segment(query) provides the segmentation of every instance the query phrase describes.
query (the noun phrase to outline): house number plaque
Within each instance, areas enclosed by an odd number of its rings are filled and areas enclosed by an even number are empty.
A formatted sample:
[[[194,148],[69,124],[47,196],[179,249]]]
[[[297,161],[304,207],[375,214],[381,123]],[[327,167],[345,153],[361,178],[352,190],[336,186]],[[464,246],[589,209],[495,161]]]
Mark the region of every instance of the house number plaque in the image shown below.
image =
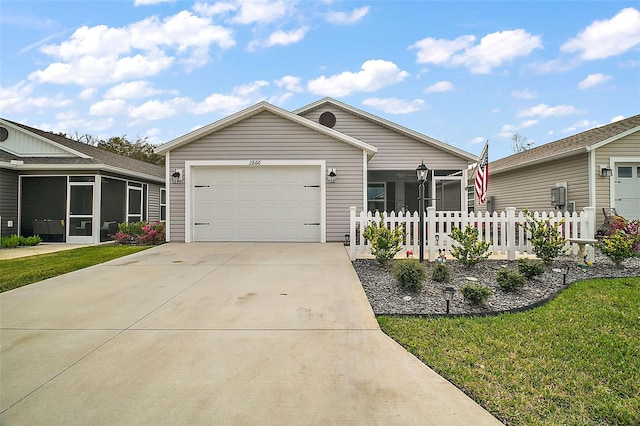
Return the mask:
[[[261,164],[261,160],[249,160],[249,165],[252,166],[260,166]]]

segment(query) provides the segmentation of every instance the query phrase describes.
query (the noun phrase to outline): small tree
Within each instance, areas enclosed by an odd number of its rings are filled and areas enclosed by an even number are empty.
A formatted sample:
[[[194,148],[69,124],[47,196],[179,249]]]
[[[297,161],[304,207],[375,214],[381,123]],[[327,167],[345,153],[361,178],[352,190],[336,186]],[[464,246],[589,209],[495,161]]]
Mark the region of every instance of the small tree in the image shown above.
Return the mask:
[[[524,212],[526,216],[526,222],[520,225],[525,232],[530,232],[529,240],[532,244],[534,254],[548,266],[556,257],[564,252],[567,241],[561,233],[560,228],[564,222],[564,218],[552,225],[550,218],[535,218],[533,214],[526,208]]]
[[[512,149],[514,153],[519,153],[531,149],[535,142],[528,140],[528,138],[518,133],[514,133],[512,137],[512,143],[513,141]]]
[[[451,255],[467,267],[471,267],[488,258],[492,254],[489,251],[490,244],[477,238],[479,234],[477,228],[467,225],[463,231],[459,228],[455,227],[454,226],[450,235],[459,245],[454,245],[450,251]]]
[[[371,246],[371,252],[380,263],[385,265],[402,249],[402,245],[404,234],[404,226],[401,224],[392,229],[387,228],[384,223],[384,214],[382,214],[380,220],[380,226],[375,219],[367,226],[363,235],[369,242]]]

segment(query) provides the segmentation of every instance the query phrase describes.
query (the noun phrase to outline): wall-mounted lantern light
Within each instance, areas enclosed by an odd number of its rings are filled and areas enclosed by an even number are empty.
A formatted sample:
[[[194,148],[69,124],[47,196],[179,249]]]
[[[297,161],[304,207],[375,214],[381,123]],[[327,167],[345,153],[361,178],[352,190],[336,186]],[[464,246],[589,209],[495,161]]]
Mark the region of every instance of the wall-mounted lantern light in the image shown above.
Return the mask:
[[[328,169],[327,179],[328,183],[335,183],[337,175],[336,170],[335,168],[332,168]]]
[[[183,177],[182,174],[182,169],[175,169],[171,174],[171,183],[175,184],[181,181]]]
[[[605,165],[601,165],[600,168],[600,176],[603,177],[611,177],[612,175],[612,169]]]

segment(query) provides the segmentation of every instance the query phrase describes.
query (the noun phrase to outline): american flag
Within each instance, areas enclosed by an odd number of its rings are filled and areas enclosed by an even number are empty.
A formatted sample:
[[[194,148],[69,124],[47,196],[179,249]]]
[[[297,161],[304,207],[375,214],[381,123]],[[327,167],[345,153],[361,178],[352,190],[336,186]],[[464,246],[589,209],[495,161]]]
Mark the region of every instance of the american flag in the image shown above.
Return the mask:
[[[484,204],[486,202],[486,198],[488,186],[489,169],[488,164],[488,141],[487,141],[480,156],[478,164],[476,168],[475,185],[475,192],[480,202],[480,204]]]

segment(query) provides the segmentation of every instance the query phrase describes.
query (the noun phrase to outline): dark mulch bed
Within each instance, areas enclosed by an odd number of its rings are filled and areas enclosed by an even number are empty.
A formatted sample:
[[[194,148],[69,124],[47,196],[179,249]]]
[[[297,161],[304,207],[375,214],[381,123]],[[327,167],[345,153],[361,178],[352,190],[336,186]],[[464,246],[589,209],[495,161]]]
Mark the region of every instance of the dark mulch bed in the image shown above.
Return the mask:
[[[392,276],[390,266],[385,268],[374,259],[356,259],[353,265],[375,314],[380,315],[446,315],[446,303],[443,296],[443,289],[448,286],[454,287],[456,291],[450,306],[450,313],[454,315],[482,315],[510,311],[526,310],[544,303],[563,290],[563,274],[552,270],[570,266],[566,281],[567,285],[578,280],[594,278],[611,278],[640,276],[640,258],[627,259],[618,267],[601,253],[596,253],[595,266],[591,268],[579,267],[575,256],[561,256],[540,276],[528,281],[523,288],[513,292],[507,292],[501,289],[495,279],[497,271],[504,268],[517,269],[517,261],[487,260],[471,268],[466,268],[456,261],[448,261],[447,265],[451,266],[451,278],[446,284],[430,280],[434,265],[427,262],[427,279],[422,290],[416,293],[404,290]],[[481,284],[491,288],[492,294],[485,304],[481,306],[470,304],[464,299],[460,290],[467,283]],[[468,277],[478,279],[472,282]]]

